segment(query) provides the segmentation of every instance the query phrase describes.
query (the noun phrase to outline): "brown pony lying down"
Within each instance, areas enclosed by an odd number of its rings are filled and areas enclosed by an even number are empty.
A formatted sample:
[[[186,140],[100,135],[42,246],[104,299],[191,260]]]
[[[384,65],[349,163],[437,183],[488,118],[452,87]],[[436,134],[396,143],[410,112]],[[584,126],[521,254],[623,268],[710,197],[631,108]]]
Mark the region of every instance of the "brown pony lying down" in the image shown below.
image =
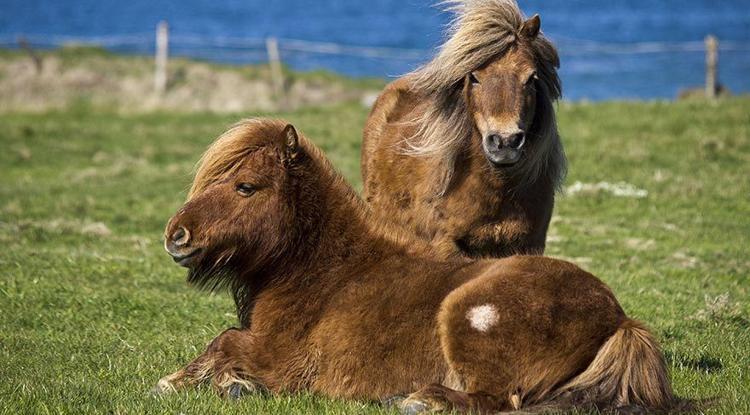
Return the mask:
[[[676,404],[662,354],[647,328],[626,316],[607,285],[571,263],[543,257],[519,256],[500,260],[439,262],[430,259],[425,248],[409,241],[387,225],[374,223],[366,206],[317,148],[283,121],[247,119],[223,134],[203,156],[187,202],[166,225],[166,249],[177,263],[188,268],[188,281],[203,287],[227,286],[235,296],[241,327],[228,329],[212,341],[205,352],[184,368],[160,380],[156,389],[160,393],[206,381],[212,383],[220,393],[235,396],[248,391],[292,392],[305,390],[336,398],[379,400],[407,394],[398,404],[405,413],[444,410],[483,412],[526,409],[531,410],[583,407],[667,410]]]

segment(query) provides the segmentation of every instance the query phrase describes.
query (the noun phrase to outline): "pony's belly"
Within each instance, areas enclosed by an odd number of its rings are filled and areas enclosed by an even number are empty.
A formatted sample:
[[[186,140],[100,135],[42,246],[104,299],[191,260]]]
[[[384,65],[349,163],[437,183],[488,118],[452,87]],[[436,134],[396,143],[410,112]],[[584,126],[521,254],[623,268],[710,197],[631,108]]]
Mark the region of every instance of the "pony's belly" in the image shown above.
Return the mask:
[[[335,398],[354,399],[382,400],[398,395],[407,395],[428,385],[442,382],[448,374],[448,369],[441,352],[437,335],[424,336],[420,338],[400,337],[391,342],[379,343],[378,336],[366,337],[359,339],[347,338],[346,347],[331,352],[329,356],[322,356],[319,375],[311,387],[313,391]]]
[[[400,348],[373,350],[372,346],[351,349],[349,353],[332,356],[321,363],[324,368],[312,386],[312,390],[334,398],[383,400],[396,395],[402,395],[410,393],[432,383],[439,383],[445,376],[446,368],[436,347],[433,351],[422,350],[416,353],[407,353]],[[410,339],[404,339],[404,345],[413,345]]]
[[[373,277],[362,276],[362,284],[353,284],[331,300],[329,304],[329,311],[316,328],[312,339],[320,353],[320,369],[315,388],[329,396],[380,399],[397,394],[410,393],[422,386],[442,380],[447,369],[442,354],[436,326],[436,318],[441,302],[458,282],[440,278],[440,271],[433,268],[432,274],[426,273],[423,267],[419,266],[394,263],[392,268]]]

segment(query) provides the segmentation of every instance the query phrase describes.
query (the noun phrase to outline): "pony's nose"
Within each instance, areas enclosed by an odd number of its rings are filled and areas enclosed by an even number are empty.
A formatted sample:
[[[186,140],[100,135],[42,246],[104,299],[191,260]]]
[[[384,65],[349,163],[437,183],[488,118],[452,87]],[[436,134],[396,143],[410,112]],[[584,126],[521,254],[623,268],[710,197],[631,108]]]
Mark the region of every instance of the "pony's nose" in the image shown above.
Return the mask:
[[[494,149],[498,149],[502,147],[503,145],[501,136],[497,134],[492,134],[487,137],[488,144],[490,144]]]
[[[489,147],[498,150],[506,148],[511,149],[520,149],[524,145],[525,141],[525,132],[519,132],[513,133],[506,136],[498,134],[492,134],[487,137]]]
[[[171,242],[176,246],[179,247],[186,245],[189,241],[190,237],[190,232],[186,229],[184,227],[180,226],[170,237]]]
[[[504,146],[513,149],[520,149],[525,143],[525,132],[518,132],[513,134],[512,134],[507,137],[503,141]]]

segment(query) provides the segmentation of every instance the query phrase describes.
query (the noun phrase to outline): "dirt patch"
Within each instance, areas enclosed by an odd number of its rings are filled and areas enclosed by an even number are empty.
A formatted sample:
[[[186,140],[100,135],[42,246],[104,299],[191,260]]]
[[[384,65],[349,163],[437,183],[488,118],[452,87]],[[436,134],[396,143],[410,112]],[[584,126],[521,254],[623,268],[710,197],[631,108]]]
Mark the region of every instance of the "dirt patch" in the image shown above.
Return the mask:
[[[144,57],[129,57],[97,53],[77,53],[72,56],[70,51],[42,53],[40,71],[30,58],[20,53],[5,53],[0,56],[0,111],[44,111],[82,105],[109,108],[124,112],[144,112],[158,110],[230,112],[291,110],[306,106],[330,105],[350,101],[365,102],[374,91],[352,80],[332,75],[296,74],[289,71],[282,95],[275,94],[268,69],[264,66],[242,67],[179,59],[171,60],[168,68],[169,84],[163,96],[155,93],[152,59]]]

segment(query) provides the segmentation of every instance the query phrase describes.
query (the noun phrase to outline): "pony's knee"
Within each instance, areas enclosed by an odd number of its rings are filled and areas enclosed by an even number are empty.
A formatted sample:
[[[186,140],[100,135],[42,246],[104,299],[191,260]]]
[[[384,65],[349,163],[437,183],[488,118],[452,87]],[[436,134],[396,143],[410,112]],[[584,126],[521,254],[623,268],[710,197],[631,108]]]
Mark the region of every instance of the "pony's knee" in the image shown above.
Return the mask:
[[[208,345],[206,351],[208,353],[221,351],[231,344],[237,343],[241,335],[242,337],[242,331],[239,329],[233,327],[225,330],[213,339]]]

